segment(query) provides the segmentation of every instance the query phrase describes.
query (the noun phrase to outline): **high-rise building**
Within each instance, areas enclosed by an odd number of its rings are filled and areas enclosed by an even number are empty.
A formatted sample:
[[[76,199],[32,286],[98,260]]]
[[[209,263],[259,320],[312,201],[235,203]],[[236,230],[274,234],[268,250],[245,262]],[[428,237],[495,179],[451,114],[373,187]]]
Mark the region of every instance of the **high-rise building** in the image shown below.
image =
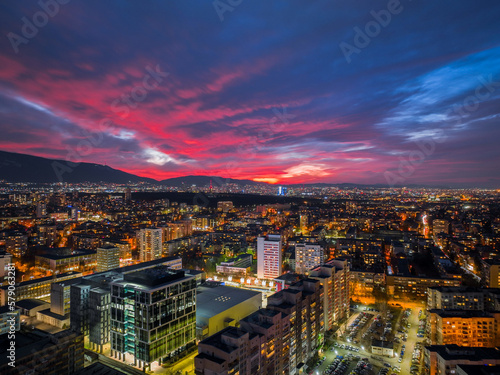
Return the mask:
[[[350,306],[350,271],[347,261],[343,259],[333,259],[311,270],[309,274],[309,278],[319,280],[324,289],[323,296],[323,303],[325,330],[330,330],[338,320],[348,317]]]
[[[287,288],[268,297],[268,303],[267,308],[273,310],[280,311],[290,317],[290,351],[289,349],[290,374],[294,374],[297,367],[302,367],[301,364],[305,364],[314,354],[323,341],[324,331],[323,300],[323,288],[319,280],[309,279],[305,279],[292,284]]]
[[[120,248],[110,245],[106,245],[97,248],[97,265],[96,272],[102,272],[116,268],[120,268]]]
[[[140,261],[143,262],[158,259],[162,257],[163,249],[163,233],[162,229],[154,228],[146,228],[140,230],[138,236],[138,244]]]
[[[282,274],[282,241],[280,235],[269,234],[266,238],[260,236],[257,240],[257,277],[260,279],[274,279]]]
[[[123,279],[111,283],[112,296],[111,303],[111,353],[114,357],[127,362],[134,361],[134,364],[145,369],[150,369],[150,365],[154,362],[161,364],[177,360],[190,348],[195,345],[196,337],[196,281],[194,276],[186,276],[184,271],[173,270],[164,266],[125,274]]]
[[[270,374],[274,375],[290,373],[290,343],[292,339],[290,333],[291,327],[290,316],[277,310],[261,309],[241,320],[240,325],[241,329],[248,332],[259,334],[261,339],[261,354],[259,374]]]
[[[130,188],[128,187],[125,189],[124,196],[125,201],[131,201],[131,199],[132,193]]]
[[[324,250],[321,246],[317,244],[305,243],[297,243],[295,246],[295,272],[301,274],[306,274],[310,270],[324,262]]]
[[[109,284],[114,278],[104,274],[97,274],[97,275],[86,278],[70,286],[70,323],[73,330],[80,332],[89,339],[91,349],[102,352],[103,348],[110,340],[110,310],[111,296]]]

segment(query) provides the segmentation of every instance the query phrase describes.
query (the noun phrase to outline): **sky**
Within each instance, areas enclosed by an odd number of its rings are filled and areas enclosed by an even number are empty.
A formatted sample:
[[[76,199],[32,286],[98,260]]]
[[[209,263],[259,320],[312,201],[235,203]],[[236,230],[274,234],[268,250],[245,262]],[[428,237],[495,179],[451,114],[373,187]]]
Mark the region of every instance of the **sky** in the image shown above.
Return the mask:
[[[0,150],[71,161],[100,163],[137,175],[161,179],[186,175],[208,175],[285,184],[314,182],[467,187],[500,188],[500,1],[344,0],[209,0],[136,1],[118,0],[42,0],[0,3]]]

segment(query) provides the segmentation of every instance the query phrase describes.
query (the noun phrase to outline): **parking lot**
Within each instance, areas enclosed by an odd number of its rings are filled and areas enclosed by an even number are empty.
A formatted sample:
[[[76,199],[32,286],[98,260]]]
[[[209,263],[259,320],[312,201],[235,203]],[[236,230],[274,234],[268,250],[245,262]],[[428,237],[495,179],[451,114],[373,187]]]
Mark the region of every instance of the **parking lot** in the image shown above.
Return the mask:
[[[425,322],[424,315],[420,308],[404,309],[393,306],[384,313],[361,306],[354,313],[347,322],[333,346],[325,349],[321,356],[325,359],[312,372],[313,374],[342,375],[364,375],[419,374],[423,345],[422,345]],[[383,339],[394,343],[394,357],[391,358],[371,353],[371,338]]]

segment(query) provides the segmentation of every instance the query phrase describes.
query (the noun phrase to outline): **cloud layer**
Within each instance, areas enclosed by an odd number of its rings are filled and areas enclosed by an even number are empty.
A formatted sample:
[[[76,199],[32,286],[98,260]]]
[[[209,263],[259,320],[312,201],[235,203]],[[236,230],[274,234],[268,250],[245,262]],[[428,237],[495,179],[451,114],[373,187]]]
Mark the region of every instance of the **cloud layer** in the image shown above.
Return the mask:
[[[417,1],[314,1],[244,1],[216,10],[213,2],[187,0],[175,2],[153,1],[40,1],[1,3],[0,9],[0,150],[99,163],[136,174],[159,179],[190,174],[208,174],[285,183],[316,182],[341,182],[500,187],[500,122],[500,24],[497,19],[500,3],[451,0],[432,3]],[[342,45],[353,46],[347,60]]]

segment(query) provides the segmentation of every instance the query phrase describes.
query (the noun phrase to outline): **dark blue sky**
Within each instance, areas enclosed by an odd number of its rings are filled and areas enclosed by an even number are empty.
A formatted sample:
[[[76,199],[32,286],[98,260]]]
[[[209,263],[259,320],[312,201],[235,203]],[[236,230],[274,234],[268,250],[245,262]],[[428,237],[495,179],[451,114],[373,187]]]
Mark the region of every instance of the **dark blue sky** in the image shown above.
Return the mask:
[[[36,1],[0,2],[0,149],[48,157],[102,163],[140,175],[161,178],[190,174],[209,174],[284,183],[311,181],[500,187],[500,21],[500,1],[293,1],[224,0],[216,1],[146,1],[42,0],[43,7]]]

